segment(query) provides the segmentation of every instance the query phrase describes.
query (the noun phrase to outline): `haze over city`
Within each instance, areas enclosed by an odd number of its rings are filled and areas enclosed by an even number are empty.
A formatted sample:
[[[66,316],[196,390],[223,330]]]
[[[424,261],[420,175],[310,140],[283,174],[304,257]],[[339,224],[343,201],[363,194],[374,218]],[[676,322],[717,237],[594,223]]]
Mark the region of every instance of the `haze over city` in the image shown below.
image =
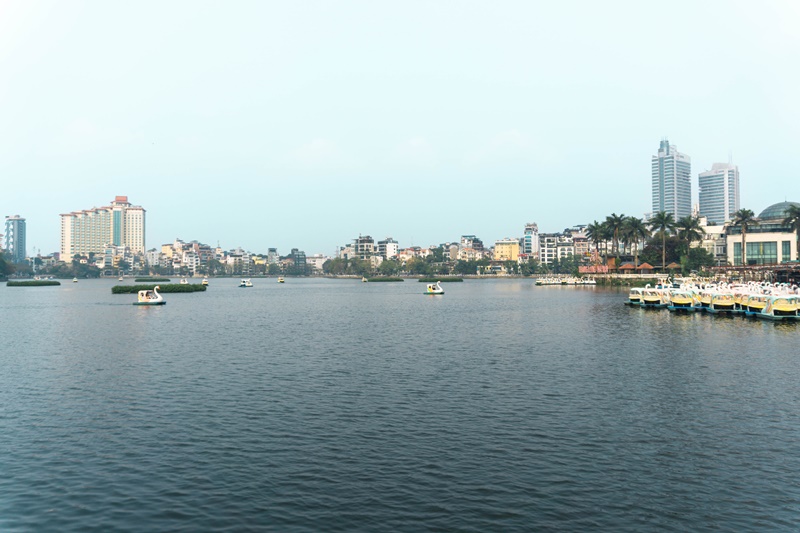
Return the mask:
[[[538,222],[542,231],[554,231],[617,213],[640,216],[650,210],[650,159],[665,136],[691,159],[695,203],[697,174],[730,157],[741,171],[741,202],[756,212],[779,200],[797,200],[800,70],[795,67],[800,51],[800,5],[794,2],[563,3],[543,5],[527,2],[480,3],[240,2],[229,4],[190,2],[115,4],[96,2],[0,2],[0,215],[18,214],[27,219],[29,253],[59,250],[59,213],[108,204],[118,194],[147,209],[147,247],[181,238],[260,251],[270,247],[327,253],[361,233],[395,237],[403,246],[437,244],[472,232],[487,241],[520,234],[525,222]]]

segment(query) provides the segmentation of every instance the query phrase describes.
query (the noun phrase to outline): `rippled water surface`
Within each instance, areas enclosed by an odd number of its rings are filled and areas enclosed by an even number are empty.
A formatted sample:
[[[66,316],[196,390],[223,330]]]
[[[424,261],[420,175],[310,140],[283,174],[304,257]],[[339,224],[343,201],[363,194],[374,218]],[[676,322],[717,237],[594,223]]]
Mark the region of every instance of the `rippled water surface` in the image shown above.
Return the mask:
[[[419,282],[367,284],[349,280],[254,280],[254,288],[237,289],[237,280],[213,279],[208,293],[166,295],[166,307],[132,307],[133,296],[109,293],[116,280],[84,281],[52,288],[0,288],[0,531],[154,531],[167,530],[378,531],[685,530],[800,531],[800,325],[625,308],[625,293],[588,288],[534,287],[530,280],[447,283],[445,296],[425,296]]]

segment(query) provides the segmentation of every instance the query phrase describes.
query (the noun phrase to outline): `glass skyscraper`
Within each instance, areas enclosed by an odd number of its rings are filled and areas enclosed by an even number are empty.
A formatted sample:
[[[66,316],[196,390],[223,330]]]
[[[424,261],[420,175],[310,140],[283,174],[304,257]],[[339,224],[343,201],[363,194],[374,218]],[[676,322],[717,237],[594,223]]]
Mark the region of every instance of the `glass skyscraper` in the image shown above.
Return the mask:
[[[672,214],[676,220],[685,216],[690,216],[692,212],[691,203],[691,161],[690,157],[677,151],[676,146],[669,144],[668,140],[664,138],[661,142],[657,155],[652,156],[652,209],[653,213],[664,211]]]
[[[25,219],[17,215],[14,216],[7,216],[5,220],[5,248],[7,260],[13,263],[23,263],[26,258],[26,224]]]
[[[699,174],[699,212],[701,216],[707,217],[709,224],[719,225],[731,220],[734,213],[740,209],[739,196],[739,173],[737,165],[721,163],[714,163],[711,170]]]

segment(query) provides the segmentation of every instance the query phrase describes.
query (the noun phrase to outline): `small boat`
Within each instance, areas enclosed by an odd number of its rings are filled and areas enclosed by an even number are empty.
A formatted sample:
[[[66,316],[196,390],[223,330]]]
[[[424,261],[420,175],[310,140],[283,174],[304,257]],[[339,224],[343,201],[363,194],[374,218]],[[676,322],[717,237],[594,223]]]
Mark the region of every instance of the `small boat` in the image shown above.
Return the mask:
[[[200,283],[204,286],[208,286],[209,284],[209,282],[207,278],[203,278],[202,282]]]
[[[138,301],[133,303],[133,305],[147,306],[148,305],[165,305],[166,303],[162,295],[158,293],[159,286],[157,285],[151,290],[144,290],[138,291]]]
[[[432,283],[427,285],[425,294],[432,295],[440,295],[445,293],[439,281],[434,284]]]
[[[239,287],[253,287],[253,285],[250,279],[242,279],[239,285]]]
[[[368,282],[368,279],[367,278],[362,276],[361,282],[362,281],[364,283]]]
[[[285,282],[283,277],[278,277],[277,279],[278,283],[283,283]]]
[[[179,282],[179,284],[184,285],[188,285],[189,283],[187,278],[181,278]]]
[[[642,298],[643,288],[630,288],[628,300],[625,304],[635,306],[640,306],[642,302]]]
[[[72,281],[73,283],[77,283],[78,282],[78,278],[76,277],[74,277]]]
[[[765,307],[758,313],[754,315],[759,318],[779,321],[782,320],[798,320],[798,297],[792,295],[780,294],[778,295],[772,295],[768,297]]]
[[[764,294],[750,294],[746,302],[743,306],[746,316],[751,317],[756,316],[763,311],[766,306],[769,297]]]
[[[121,275],[118,279],[119,282],[124,281],[123,275],[122,277]]]
[[[684,288],[670,290],[670,304],[667,308],[671,311],[682,311],[691,312],[695,311],[695,300],[693,291],[692,290]]]
[[[648,283],[642,292],[642,296],[641,307],[646,308],[659,308],[668,307],[669,303],[669,295],[667,289],[659,288],[651,288]]]

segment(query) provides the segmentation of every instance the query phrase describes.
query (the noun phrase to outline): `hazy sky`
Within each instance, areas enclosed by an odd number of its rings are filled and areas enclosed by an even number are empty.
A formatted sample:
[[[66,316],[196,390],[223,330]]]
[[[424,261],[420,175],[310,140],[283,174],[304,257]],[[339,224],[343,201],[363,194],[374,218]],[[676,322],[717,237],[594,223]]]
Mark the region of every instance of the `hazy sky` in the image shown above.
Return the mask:
[[[28,220],[28,253],[58,251],[61,213],[106,205],[118,194],[147,209],[147,247],[181,238],[262,252],[271,247],[329,254],[361,233],[398,239],[401,246],[435,244],[475,233],[490,245],[497,238],[520,236],[525,222],[538,222],[541,231],[554,231],[617,213],[641,216],[651,208],[650,160],[663,136],[692,158],[693,194],[697,198],[697,173],[730,156],[740,166],[742,205],[757,212],[784,198],[800,202],[800,1],[541,2],[528,1],[446,1],[142,2],[0,0],[0,215],[19,214]]]

